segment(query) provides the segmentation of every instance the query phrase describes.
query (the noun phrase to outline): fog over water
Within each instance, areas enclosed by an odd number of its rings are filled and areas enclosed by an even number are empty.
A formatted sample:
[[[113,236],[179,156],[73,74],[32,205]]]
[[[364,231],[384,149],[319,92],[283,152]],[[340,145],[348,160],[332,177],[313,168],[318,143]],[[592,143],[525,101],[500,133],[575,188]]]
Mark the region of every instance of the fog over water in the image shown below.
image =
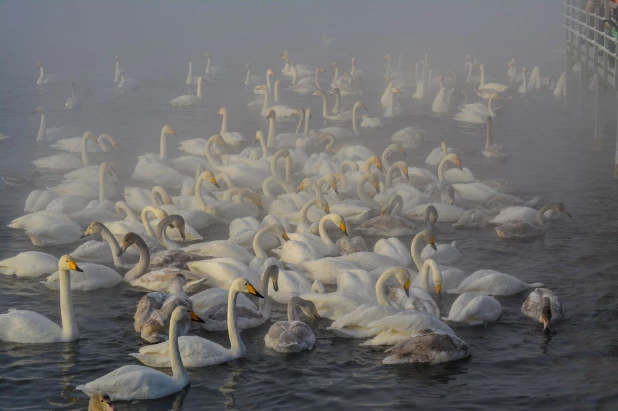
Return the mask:
[[[257,130],[268,133],[269,120],[246,105],[257,98],[253,87],[264,82],[267,68],[274,72],[271,81],[281,80],[281,104],[297,109],[311,108],[310,129],[337,126],[352,131],[351,121],[324,122],[321,97],[291,93],[292,74],[284,75],[280,54],[285,50],[293,63],[326,69],[320,76],[321,90],[330,91],[336,61],[340,75],[352,69],[351,58],[362,73],[362,96],[355,88],[341,100],[345,112],[358,100],[366,105],[370,117],[379,117],[384,127],[363,129],[353,138],[335,138],[336,146],[350,146],[351,160],[364,162],[369,151],[381,156],[395,132],[411,126],[424,130],[424,142],[404,140],[405,154],[392,152],[388,162],[406,161],[411,179],[394,178],[394,191],[381,192],[380,203],[401,194],[405,213],[419,197],[412,187],[424,168],[437,176],[437,166],[424,163],[428,154],[443,142],[456,150],[459,161],[480,181],[507,179],[510,193],[533,207],[562,202],[572,217],[561,214],[547,223],[545,235],[524,239],[500,239],[492,226],[460,229],[440,217],[433,233],[436,244],[455,244],[463,258],[451,264],[468,275],[485,268],[509,274],[529,284],[542,283],[557,294],[564,308],[565,317],[544,334],[541,323],[522,314],[521,307],[533,288],[507,296],[495,296],[502,310],[498,320],[475,326],[449,323],[455,334],[471,348],[470,358],[438,364],[382,365],[388,346],[359,346],[364,339],[339,338],[330,328],[332,321],[301,316],[317,337],[314,350],[284,355],[265,347],[264,337],[273,323],[287,319],[286,306],[272,300],[272,317],[262,325],[239,333],[248,351],[245,358],[202,368],[189,368],[190,387],[165,399],[115,403],[116,410],[462,409],[618,409],[617,271],[618,192],[612,173],[616,126],[613,91],[608,91],[604,133],[605,151],[592,152],[592,120],[582,126],[565,107],[565,96],[554,96],[553,82],[565,71],[563,8],[561,0],[468,1],[255,1],[5,1],[0,3],[0,132],[10,138],[0,141],[0,176],[30,177],[36,160],[58,154],[81,155],[52,148],[52,142],[36,142],[41,118],[34,108],[44,107],[46,126],[63,128],[63,138],[110,133],[121,149],[89,154],[91,166],[112,161],[117,190],[108,200],[125,202],[125,189],[164,186],[176,202],[182,185],[132,179],[139,157],[150,152],[158,159],[161,128],[167,123],[177,136],[167,135],[167,157],[161,164],[189,154],[203,157],[203,151],[187,153],[178,148],[183,141],[214,136],[221,130],[220,107],[229,111],[229,129],[242,135],[246,141],[220,149],[225,154],[238,154],[247,147],[260,149],[254,138]],[[113,287],[72,293],[80,339],[70,342],[31,345],[0,340],[0,410],[87,410],[89,397],[75,388],[125,365],[141,364],[129,355],[147,344],[134,329],[135,308],[145,291],[123,282]],[[7,226],[25,214],[24,205],[32,190],[57,187],[67,171],[41,170],[44,177],[35,184],[16,188],[0,182],[0,261],[29,250],[60,257],[99,235],[36,247],[24,229]],[[59,293],[42,284],[51,272],[35,278],[0,275],[0,319],[11,308],[36,311],[60,325]],[[487,82],[508,85],[494,100],[493,139],[508,155],[508,161],[488,161],[481,153],[486,141],[486,126],[453,119],[464,112],[462,88],[471,102],[487,108],[486,101],[477,96],[478,82],[467,82],[466,54],[473,60],[473,76],[480,76],[479,63],[484,64]],[[328,153],[330,163],[309,172],[295,151],[289,194],[272,184],[279,199],[291,197],[306,176],[319,178],[346,158]],[[381,100],[385,87],[386,53],[392,55],[392,72],[402,71],[395,118],[387,117]],[[191,107],[173,107],[169,101],[179,96],[196,94],[196,86],[185,84],[189,56],[193,61],[193,76],[204,76],[203,98]],[[421,83],[407,72],[427,55],[435,83],[422,99],[411,98]],[[542,85],[520,93],[521,80],[510,82],[506,67],[513,57],[518,74],[525,65],[528,77],[537,65]],[[454,69],[458,85],[444,114],[432,111],[442,74],[448,90]],[[346,196],[355,198],[358,174],[325,195],[332,213]],[[230,220],[197,229],[204,241],[229,239]],[[361,234],[353,217],[345,217],[350,237],[362,235],[370,252],[378,241],[391,235]],[[456,297],[443,285],[440,297],[430,290],[442,317],[447,317]],[[413,233],[397,237],[402,243],[413,283],[418,271],[409,254]],[[113,82],[115,57],[135,87],[120,88]],[[229,347],[228,333],[193,329],[192,333]],[[289,122],[278,115],[276,134],[295,132],[296,116]],[[82,108],[64,109],[74,80]],[[264,212],[245,202],[259,222],[273,210],[264,194]],[[39,61],[54,78],[48,84],[37,85]],[[205,76],[206,52],[224,72]],[[469,210],[481,206],[458,193],[454,205]],[[232,179],[239,187],[261,172],[253,170]],[[244,85],[246,62],[260,81]],[[229,186],[217,177],[221,190],[205,186],[212,198]],[[326,151],[323,143],[306,150],[306,157]],[[310,189],[295,197],[302,205],[314,196]],[[327,232],[334,241],[344,236],[335,224]],[[378,272],[366,288],[373,299]],[[386,172],[371,169],[386,188]],[[325,214],[318,206],[311,209],[315,222]],[[103,263],[123,276],[129,268]],[[311,284],[314,277],[301,273],[304,283]],[[444,195],[436,195],[431,202],[446,202]],[[269,160],[260,164],[270,176]],[[327,293],[336,290],[336,284],[326,284]],[[422,194],[430,183],[416,185]],[[242,244],[253,255],[251,241]],[[493,217],[503,210],[486,209]],[[327,94],[329,111],[335,98]],[[532,224],[537,210],[528,210]],[[262,187],[246,187],[262,194]],[[195,172],[180,171],[189,179]],[[285,229],[296,232],[296,222]],[[171,368],[158,369],[171,376]]]

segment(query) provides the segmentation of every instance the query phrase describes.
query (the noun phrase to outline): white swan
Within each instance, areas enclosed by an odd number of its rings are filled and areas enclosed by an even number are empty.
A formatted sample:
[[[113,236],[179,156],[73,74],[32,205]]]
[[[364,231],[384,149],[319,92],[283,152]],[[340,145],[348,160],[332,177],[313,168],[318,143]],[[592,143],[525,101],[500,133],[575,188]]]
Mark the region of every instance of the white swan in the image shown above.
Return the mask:
[[[227,144],[233,147],[237,147],[245,143],[246,143],[246,139],[238,132],[228,132],[228,112],[226,107],[222,107],[217,111],[217,116],[222,116],[221,130],[219,134],[224,140]]]
[[[459,325],[477,325],[489,322],[493,322],[497,320],[501,314],[502,308],[499,302],[491,296],[481,295],[474,293],[463,293],[452,304],[448,317],[442,317],[444,321],[455,323]]]
[[[0,261],[0,274],[7,275],[14,275],[18,277],[38,277],[45,274],[51,274],[58,269],[58,259],[52,255],[36,251],[27,251],[19,253],[15,256]]]
[[[409,273],[406,269],[399,267],[393,267],[384,271],[375,284],[375,288],[377,304],[364,304],[347,314],[335,320],[328,329],[332,331],[338,336],[348,338],[366,338],[375,335],[373,327],[369,327],[368,324],[401,311],[400,308],[391,306],[385,292],[385,282],[391,277],[396,277],[407,296],[410,283]]]
[[[187,307],[177,307],[173,312],[170,323],[169,334],[172,340],[168,343],[167,363],[172,369],[172,377],[154,369],[137,365],[130,365],[121,367],[95,380],[76,387],[90,396],[98,392],[104,392],[113,400],[142,400],[162,398],[180,391],[189,384],[189,376],[185,368],[179,348],[179,341],[177,333],[177,324],[181,321],[194,321],[201,322],[198,316]]]
[[[435,332],[439,332],[454,335],[454,331],[449,326],[433,315],[410,310],[404,310],[385,318],[369,323],[368,326],[374,328],[374,337],[359,344],[362,346],[368,346],[395,345],[410,338],[410,336],[425,330]]]
[[[116,56],[115,61],[115,68],[114,83],[118,83],[120,80],[120,60],[118,56]]]
[[[190,94],[192,95],[183,95],[173,99],[168,102],[175,107],[185,107],[192,106],[196,105],[200,103],[202,99],[202,89],[203,77],[199,76],[197,83],[197,91],[196,95]]]
[[[558,97],[566,96],[566,72],[563,72],[559,78],[553,91],[553,96]]]
[[[406,148],[417,148],[425,143],[425,135],[428,134],[426,130],[417,127],[411,126],[400,130],[396,132],[391,136],[391,141],[400,143]]]
[[[231,346],[229,349],[211,341],[197,336],[187,336],[178,338],[178,346],[172,345],[168,342],[142,347],[138,353],[130,354],[146,365],[157,367],[169,367],[172,362],[169,353],[177,353],[176,358],[181,357],[183,364],[187,367],[202,367],[219,364],[246,356],[246,348],[242,341],[237,327],[236,302],[239,293],[247,293],[262,298],[260,294],[248,280],[242,277],[236,279],[231,285],[228,296],[227,313],[228,332]]]
[[[134,79],[128,78],[125,73],[121,71],[120,74],[120,81],[117,86],[120,89],[129,89],[136,88],[137,86],[137,81]]]
[[[90,138],[87,142],[87,150],[90,152],[105,152],[110,151],[110,147],[119,150],[120,146],[114,137],[106,133],[102,133],[97,139],[96,145]],[[60,139],[50,146],[55,149],[76,153],[82,153],[82,141],[83,137],[71,137],[73,138]]]
[[[162,127],[160,137],[160,151],[158,155],[153,153],[148,153],[138,156],[138,161],[134,169],[131,179],[141,181],[154,181],[161,185],[163,181],[168,182],[172,185],[181,184],[187,177],[165,163],[168,158],[167,151],[167,135],[177,136],[175,132],[170,126],[166,125]]]
[[[39,61],[36,66],[40,73],[39,77],[37,80],[37,85],[43,85],[53,81],[54,75],[52,74],[46,74],[44,70],[43,64]]]
[[[483,269],[475,272],[463,280],[456,289],[446,290],[450,293],[455,293],[460,294],[466,292],[473,292],[485,295],[497,295],[508,296],[520,293],[529,288],[543,287],[543,283],[538,283],[528,284],[511,275],[488,269]]]
[[[482,103],[478,103],[470,105],[465,105],[461,107],[459,112],[454,116],[453,120],[474,124],[485,124],[487,116],[495,117],[495,112],[492,107],[493,100],[501,100],[502,98],[494,92],[489,98],[486,108]]]
[[[225,289],[215,288],[211,288],[194,295],[190,298],[195,311],[205,322],[201,327],[209,331],[223,331],[228,329],[226,317],[228,296],[229,291]],[[252,304],[243,304],[237,308],[236,317],[236,325],[239,330],[254,328],[261,325],[271,318],[271,308],[268,296],[269,290],[269,283],[272,283],[272,288],[276,293],[278,290],[278,285],[279,269],[277,265],[268,265],[262,275],[260,290],[263,296],[259,303],[259,309]]]
[[[316,338],[310,327],[299,320],[297,313],[296,306],[300,306],[302,311],[307,315],[315,320],[320,319],[315,305],[311,301],[305,300],[297,296],[293,296],[288,303],[287,314],[288,318],[287,321],[278,321],[272,325],[264,338],[266,347],[281,353],[296,353],[306,350],[310,350],[314,347]]]
[[[270,98],[268,93],[265,93],[262,108],[261,114],[263,117],[267,117],[270,110],[274,111],[279,119],[284,121],[295,120],[293,117],[299,114],[299,110],[284,105],[280,105],[270,106]]]
[[[65,108],[68,109],[77,109],[82,107],[82,103],[80,98],[77,95],[77,87],[75,81],[72,81],[71,85],[72,93],[71,97],[69,97],[65,103]]]
[[[563,307],[557,296],[552,290],[545,288],[535,288],[526,299],[521,308],[521,312],[528,317],[543,323],[543,331],[548,333],[550,323],[562,320],[564,317]]]
[[[536,215],[536,225],[525,221],[511,221],[496,227],[495,230],[499,237],[506,238],[527,238],[540,236],[544,235],[547,228],[544,223],[544,216],[546,211],[552,210],[558,213],[562,213],[571,218],[570,212],[566,211],[565,206],[561,203],[552,203],[541,208]],[[520,209],[527,211],[529,207],[509,207],[502,213],[489,223],[495,222],[499,218],[503,218],[503,213],[510,213],[514,210],[516,211]]]
[[[31,113],[36,114],[34,113],[40,114],[40,125],[37,136],[37,142],[49,142],[58,140],[68,136],[73,135],[72,131],[67,128],[63,127],[46,127],[46,115],[44,110],[42,106],[39,106]]]
[[[82,153],[81,159],[69,154],[58,154],[38,159],[32,162],[37,168],[47,169],[57,171],[66,171],[73,170],[90,165],[90,161],[87,146],[87,141],[90,140],[97,144],[99,143],[91,131],[86,131],[83,136],[81,145],[82,147],[81,153]]]
[[[376,128],[383,127],[383,124],[381,120],[377,117],[370,117],[369,114],[365,113],[360,116],[362,120],[360,124],[361,129],[362,128]]]
[[[432,107],[432,112],[437,113],[444,113],[449,111],[449,106],[447,98],[447,91],[444,85],[444,76],[440,76],[440,89],[433,102]]]
[[[386,118],[394,118],[394,117],[402,115],[403,111],[403,108],[395,103],[395,95],[397,94],[401,94],[401,90],[397,87],[393,87],[391,91],[391,104],[385,109],[384,116]]]
[[[524,66],[522,70],[523,70],[523,74],[522,83],[518,89],[518,92],[521,94],[527,94],[529,90],[526,76],[527,76],[527,67]]]
[[[451,333],[425,329],[420,331],[385,351],[390,354],[381,363],[387,365],[415,363],[442,363],[457,360],[471,356],[471,349],[467,343]]]
[[[432,277],[438,296],[440,295],[438,291],[441,289],[441,272],[438,266],[434,260],[428,259],[424,263],[419,275],[421,279],[420,286],[413,286],[408,288],[407,292],[403,293],[401,289],[397,288],[391,288],[388,297],[391,305],[398,307],[403,310],[412,310],[417,312],[426,313],[434,316],[439,317],[439,308],[431,296],[427,291],[428,287],[429,270],[431,269]]]
[[[29,237],[33,245],[42,246],[69,244],[75,242],[81,234],[82,230],[78,223],[66,215],[53,211],[44,210],[23,216],[11,221],[8,227],[13,228],[24,229]]]
[[[508,86],[503,84],[497,83],[485,83],[485,73],[484,68],[485,70],[484,63],[479,65],[481,75],[480,84],[477,90],[486,91],[494,91],[498,93],[504,92],[508,90]]]
[[[498,145],[493,142],[492,127],[493,119],[490,115],[487,118],[487,126],[486,143],[485,147],[482,151],[483,156],[490,159],[501,160],[508,158],[508,155],[502,147],[503,146]]]
[[[0,314],[0,340],[19,343],[49,343],[68,342],[77,340],[79,336],[71,295],[71,278],[70,271],[81,271],[72,257],[64,255],[57,261],[61,284],[60,291],[60,307],[62,323],[62,327],[39,314],[32,311],[14,309],[5,314]]]

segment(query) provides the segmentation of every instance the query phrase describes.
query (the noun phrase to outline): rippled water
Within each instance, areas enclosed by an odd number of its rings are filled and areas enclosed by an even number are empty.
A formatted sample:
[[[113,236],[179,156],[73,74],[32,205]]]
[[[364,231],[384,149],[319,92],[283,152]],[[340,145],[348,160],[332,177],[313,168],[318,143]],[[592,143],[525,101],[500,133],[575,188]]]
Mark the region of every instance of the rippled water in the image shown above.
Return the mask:
[[[491,268],[517,276],[527,282],[543,282],[559,294],[568,317],[547,336],[542,334],[540,325],[519,314],[525,294],[499,298],[504,312],[496,324],[455,330],[472,347],[471,359],[443,365],[383,367],[383,350],[358,347],[359,341],[333,338],[325,319],[311,325],[317,334],[317,347],[313,352],[284,356],[264,349],[263,338],[271,323],[284,317],[285,307],[276,305],[271,322],[241,334],[249,353],[244,359],[212,367],[189,370],[192,387],[175,397],[163,400],[119,404],[117,409],[136,410],[199,409],[402,409],[417,408],[498,409],[616,409],[618,402],[616,374],[618,364],[617,297],[618,205],[615,182],[611,179],[612,149],[592,154],[590,132],[578,132],[561,103],[547,93],[509,100],[494,122],[494,138],[512,155],[505,165],[486,164],[479,151],[484,145],[484,127],[464,127],[447,117],[432,116],[429,101],[422,104],[407,102],[408,117],[385,121],[385,128],[366,132],[361,143],[383,150],[394,132],[410,124],[428,129],[431,144],[409,153],[408,164],[423,166],[426,154],[443,140],[465,150],[461,160],[480,178],[504,177],[522,186],[521,198],[537,195],[565,203],[573,218],[559,221],[542,239],[524,242],[500,241],[491,228],[464,232],[441,226],[437,242],[457,240],[464,257],[460,267],[470,273],[481,268]],[[127,184],[138,153],[157,152],[159,132],[163,124],[172,125],[182,140],[216,134],[221,126],[215,111],[225,104],[230,112],[230,128],[251,139],[258,127],[266,131],[267,124],[244,106],[255,97],[242,83],[243,73],[237,72],[206,86],[203,106],[179,110],[168,106],[167,101],[186,92],[184,84],[142,79],[140,88],[122,93],[113,90],[110,78],[98,78],[90,84],[95,94],[81,111],[70,112],[61,108],[70,91],[66,82],[39,90],[33,85],[1,84],[0,131],[13,138],[0,144],[0,174],[30,174],[32,161],[54,152],[46,145],[34,143],[39,124],[39,115],[28,114],[38,105],[46,107],[48,127],[71,126],[79,136],[86,130],[117,136],[124,150],[114,158]],[[73,294],[81,338],[74,343],[36,346],[0,343],[0,410],[33,409],[86,409],[87,396],[71,390],[122,365],[138,363],[127,355],[139,348],[141,341],[133,329],[133,312],[141,293],[122,285],[112,289]],[[0,281],[0,313],[12,307],[33,309],[59,323],[58,294],[43,287],[37,280],[2,277]],[[0,259],[34,248],[24,233],[6,228],[9,221],[23,214],[23,205],[29,191],[0,186]],[[285,96],[285,102],[300,107],[311,105],[314,114],[311,127],[318,127],[321,120],[318,98]],[[378,113],[380,76],[375,74],[373,90],[362,97],[374,115]],[[208,238],[225,238],[227,227],[210,227],[201,234]],[[227,333],[201,333],[205,336],[227,346]],[[76,249],[76,244],[61,248],[42,250],[57,255]],[[439,304],[446,315],[454,297],[446,295]],[[613,148],[614,131],[609,118],[606,145]],[[294,125],[279,125],[279,132],[291,130]]]

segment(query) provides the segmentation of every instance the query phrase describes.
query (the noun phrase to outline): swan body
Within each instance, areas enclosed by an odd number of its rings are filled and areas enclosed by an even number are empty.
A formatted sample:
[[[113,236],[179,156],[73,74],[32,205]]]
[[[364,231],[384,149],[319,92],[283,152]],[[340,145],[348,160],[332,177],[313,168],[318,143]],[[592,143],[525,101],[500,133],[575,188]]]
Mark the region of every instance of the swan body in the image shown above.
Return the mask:
[[[177,307],[172,314],[169,333],[172,340],[167,354],[168,358],[168,364],[171,364],[172,376],[166,374],[148,367],[136,365],[123,366],[93,381],[76,387],[77,390],[81,390],[90,395],[99,392],[105,392],[113,400],[141,400],[162,398],[180,391],[189,384],[189,376],[185,369],[179,348],[179,343],[177,333],[177,322],[182,321],[201,321],[188,307]]]
[[[438,318],[429,314],[412,311],[399,311],[398,313],[371,323],[367,326],[374,328],[375,337],[367,340],[360,344],[362,346],[367,346],[394,345],[406,340],[412,335],[426,329],[434,331],[438,331],[453,335],[455,334],[452,329]]]
[[[116,271],[103,265],[87,263],[81,265],[82,272],[72,276],[71,283],[71,291],[91,291],[103,288],[111,288],[123,282],[123,277],[119,275]],[[45,280],[40,282],[49,289],[54,290],[59,290],[61,286],[60,277],[60,272],[56,271]]]
[[[461,325],[477,325],[496,321],[501,314],[502,308],[499,302],[491,296],[481,295],[474,293],[463,293],[452,304],[448,317],[444,317],[443,320]]]
[[[460,294],[466,292],[473,292],[485,295],[502,295],[507,296],[517,294],[522,292],[529,288],[542,287],[544,284],[538,283],[528,284],[511,275],[487,269],[477,271],[464,279],[459,286],[455,289],[448,290],[449,293],[456,293]]]
[[[468,344],[453,334],[438,331],[428,330],[421,330],[417,333],[385,351],[390,354],[381,362],[386,365],[417,363],[441,363],[454,361],[471,356],[471,350]]]
[[[407,127],[398,131],[391,136],[391,141],[400,143],[406,148],[417,148],[425,143],[425,135],[428,131],[412,126],[411,127]]]
[[[528,317],[538,321],[544,324],[544,331],[548,331],[550,323],[559,321],[564,318],[564,314],[562,305],[557,296],[552,290],[545,288],[535,288],[526,299],[521,308],[521,312]]]
[[[110,148],[107,144],[111,145],[112,148],[118,149],[120,147],[114,137],[106,133],[99,135],[96,143],[89,139],[86,144],[88,152],[105,152],[110,150]],[[76,153],[81,153],[82,149],[82,137],[72,137],[58,140],[49,147],[60,150]]]
[[[456,241],[451,244],[436,244],[437,250],[433,248],[429,245],[424,248],[421,253],[421,259],[426,260],[430,258],[436,261],[440,264],[450,266],[456,264],[461,261],[462,255],[456,246]]]
[[[90,164],[87,147],[87,143],[88,139],[92,140],[95,144],[99,143],[91,132],[87,131],[82,138],[82,159],[69,154],[57,154],[39,159],[32,162],[37,168],[47,169],[57,171],[68,171],[77,169],[85,166],[89,166]]]
[[[361,129],[362,128],[376,128],[383,127],[383,124],[381,120],[377,117],[369,117],[369,115],[365,113],[365,114],[361,115],[362,120],[360,124]]]
[[[461,197],[465,200],[477,202],[482,202],[499,193],[494,189],[482,183],[478,182],[471,182],[467,183],[456,183],[451,186],[461,195]]]
[[[311,329],[303,322],[300,321],[296,312],[296,306],[299,305],[303,311],[315,319],[319,318],[315,305],[310,301],[301,299],[300,297],[294,296],[288,303],[288,321],[279,321],[272,325],[264,339],[266,347],[281,353],[295,353],[307,350],[311,350],[315,344],[315,336]]]
[[[177,107],[184,107],[193,106],[199,104],[202,98],[202,89],[203,77],[199,76],[197,84],[197,95],[183,95],[173,99],[169,102],[172,106]]]
[[[35,213],[26,215],[12,221],[9,225],[10,228],[19,228],[24,229],[34,245],[41,246],[68,244],[75,242],[81,234],[81,229],[78,223],[65,215],[57,212],[49,211],[41,211]]]
[[[25,344],[69,342],[77,340],[79,336],[71,295],[71,282],[70,271],[81,271],[72,257],[65,255],[58,260],[57,266],[60,273],[60,310],[62,322],[62,327],[35,312],[24,310],[10,310],[5,314],[0,314],[0,340]]]
[[[13,257],[5,259],[0,261],[0,274],[7,275],[14,275],[18,277],[39,277],[45,274],[51,274],[57,270],[58,263],[58,259],[51,255],[45,253],[34,251],[27,251],[18,254]]]

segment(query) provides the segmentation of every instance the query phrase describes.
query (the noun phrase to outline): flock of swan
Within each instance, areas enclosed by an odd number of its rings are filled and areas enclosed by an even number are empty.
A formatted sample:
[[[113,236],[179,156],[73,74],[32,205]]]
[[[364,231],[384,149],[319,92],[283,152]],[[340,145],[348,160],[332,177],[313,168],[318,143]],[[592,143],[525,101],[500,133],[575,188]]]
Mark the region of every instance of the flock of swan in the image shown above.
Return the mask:
[[[0,315],[0,340],[24,344],[68,342],[80,338],[71,294],[124,285],[145,292],[135,306],[134,329],[147,344],[131,355],[142,364],[124,366],[76,387],[90,396],[92,409],[113,409],[112,401],[160,398],[179,391],[190,383],[186,368],[211,366],[247,356],[240,331],[265,325],[265,348],[287,354],[311,350],[317,343],[311,325],[320,318],[331,322],[328,330],[336,337],[361,340],[361,346],[382,346],[387,350],[382,364],[439,363],[472,356],[471,347],[456,334],[456,328],[498,321],[502,310],[499,298],[530,291],[521,308],[522,314],[542,323],[544,331],[564,316],[557,294],[540,283],[529,284],[511,275],[487,267],[468,274],[456,266],[464,257],[456,244],[440,243],[439,225],[479,230],[491,225],[500,239],[543,237],[550,222],[570,215],[563,204],[516,197],[516,188],[504,179],[480,180],[461,161],[458,148],[442,143],[429,152],[424,165],[407,164],[406,150],[425,150],[427,131],[411,125],[396,132],[380,153],[358,144],[359,136],[375,133],[389,118],[406,116],[406,100],[432,100],[432,112],[486,128],[486,145],[478,151],[490,161],[505,161],[509,154],[493,140],[492,119],[500,113],[494,102],[508,103],[514,93],[542,92],[547,87],[556,96],[565,95],[564,77],[543,79],[537,66],[529,77],[526,66],[518,72],[514,59],[509,62],[505,85],[485,77],[485,67],[470,56],[465,58],[466,81],[456,75],[434,77],[428,56],[407,69],[386,55],[386,86],[380,101],[382,116],[371,117],[363,100],[363,74],[353,58],[348,72],[334,61],[332,81],[320,78],[323,68],[297,64],[285,51],[279,55],[284,65],[279,74],[268,68],[263,78],[253,74],[247,63],[244,82],[258,97],[247,106],[269,122],[267,135],[257,130],[254,139],[230,130],[228,109],[220,108],[221,132],[210,137],[181,141],[178,148],[184,155],[175,158],[168,150],[176,133],[170,125],[161,125],[159,152],[139,154],[130,181],[121,181],[112,162],[121,145],[113,136],[85,131],[81,137],[71,137],[67,129],[47,127],[45,109],[37,107],[41,125],[35,140],[56,153],[33,161],[32,177],[4,177],[6,185],[35,188],[43,172],[65,176],[59,184],[30,192],[21,215],[8,224],[42,248],[66,245],[76,249],[60,257],[40,251],[24,251],[0,262],[0,274],[44,279],[41,284],[59,292],[61,325],[33,311],[12,309]],[[205,85],[231,76],[207,56],[205,74],[193,77],[193,60],[189,57],[186,84],[197,91],[168,101],[174,107],[200,106]],[[324,128],[311,127],[312,110],[288,106],[281,100],[291,93],[321,100]],[[226,224],[229,237],[205,242],[200,232],[215,224]],[[120,89],[136,85],[122,71],[117,57],[114,82]],[[229,349],[201,336],[228,330]],[[287,320],[270,324],[272,306],[287,306]],[[83,104],[74,84],[65,108],[78,109]],[[440,296],[445,292],[459,295],[447,312],[442,310]],[[40,61],[37,84],[42,87],[53,81]],[[294,133],[279,133],[276,128],[284,121],[297,122]],[[90,156],[95,151],[106,160],[96,165]],[[412,236],[411,245],[400,240],[403,236]],[[479,102],[467,103],[473,91]],[[171,375],[156,368],[171,367]],[[368,249],[368,238],[378,240]]]

